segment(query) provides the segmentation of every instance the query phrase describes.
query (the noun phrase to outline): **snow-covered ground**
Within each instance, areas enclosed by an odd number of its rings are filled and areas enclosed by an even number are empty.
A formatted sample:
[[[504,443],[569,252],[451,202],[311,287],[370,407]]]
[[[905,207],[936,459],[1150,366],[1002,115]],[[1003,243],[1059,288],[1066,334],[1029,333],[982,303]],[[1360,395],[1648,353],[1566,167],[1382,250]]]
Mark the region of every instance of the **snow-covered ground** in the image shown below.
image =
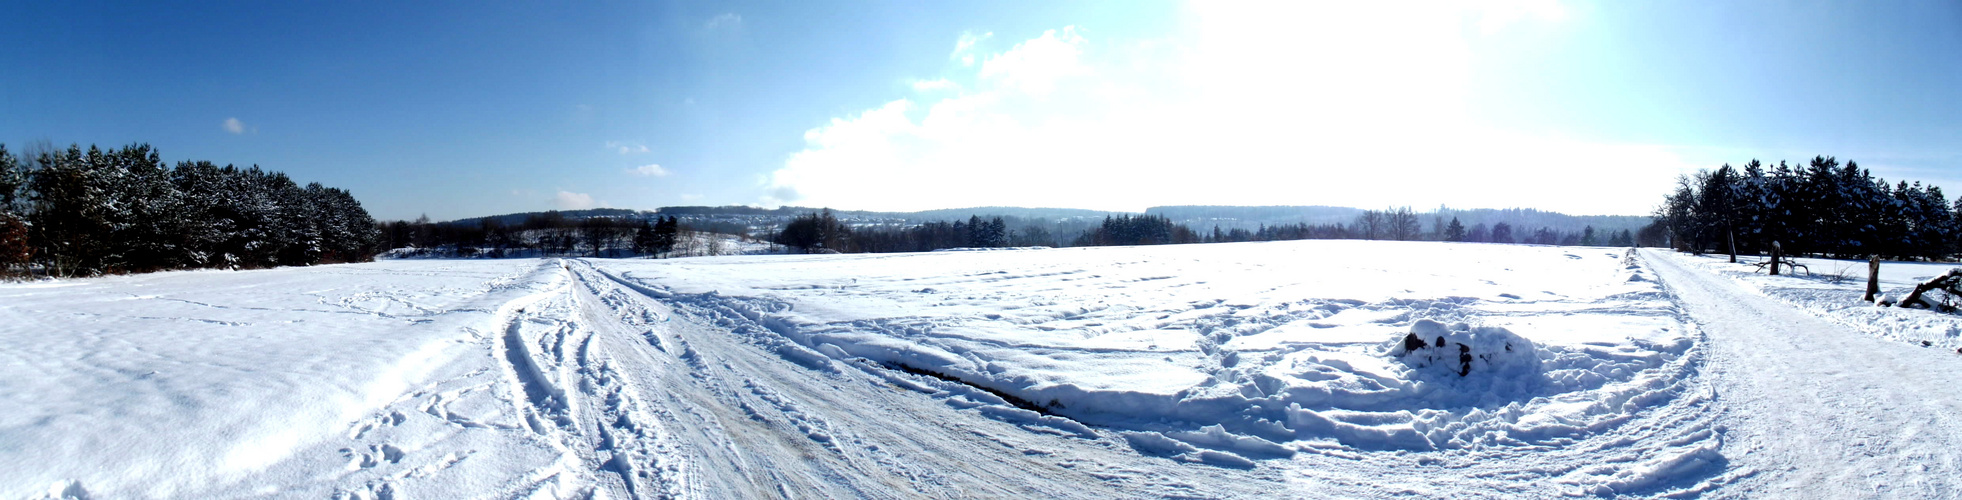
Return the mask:
[[[1705,259],[1623,249],[1348,241],[1289,242],[904,254],[633,259],[410,260],[245,272],[199,271],[0,286],[0,417],[0,497],[624,498],[629,497],[1525,497],[1572,496],[1955,495],[1961,470],[1951,416],[1959,396],[1932,391],[1922,406],[1909,401],[1905,377],[1955,372],[1957,356],[1857,334],[1768,354],[1741,348],[1756,328],[1740,306],[1788,324],[1780,342],[1853,330],[1772,301],[1784,292]],[[1763,369],[1815,361],[1827,344],[1869,364],[1801,380]],[[1879,394],[1891,417],[1862,424],[1861,391]],[[1894,350],[1928,353],[1910,373],[1889,371]],[[1804,452],[1861,450],[1887,457],[1834,462]],[[1928,311],[1901,311],[1904,326],[1949,320]],[[1880,423],[1928,435],[1918,440],[1875,432]],[[1779,393],[1767,380],[1806,384],[1810,392]],[[1825,402],[1802,411],[1784,407],[1810,395]],[[1705,268],[1746,281],[1716,280]]]

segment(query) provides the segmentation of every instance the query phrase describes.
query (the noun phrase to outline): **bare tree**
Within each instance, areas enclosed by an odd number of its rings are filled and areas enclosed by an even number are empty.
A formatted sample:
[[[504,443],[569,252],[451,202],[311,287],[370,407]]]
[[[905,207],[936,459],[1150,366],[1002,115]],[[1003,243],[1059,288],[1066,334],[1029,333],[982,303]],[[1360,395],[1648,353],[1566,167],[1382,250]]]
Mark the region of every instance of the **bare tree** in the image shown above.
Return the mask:
[[[1413,210],[1409,206],[1388,209],[1384,213],[1386,237],[1399,241],[1408,241],[1418,238],[1421,234],[1421,224]]]
[[[1352,227],[1363,239],[1373,240],[1377,239],[1385,233],[1386,215],[1382,212],[1370,210],[1359,215]]]

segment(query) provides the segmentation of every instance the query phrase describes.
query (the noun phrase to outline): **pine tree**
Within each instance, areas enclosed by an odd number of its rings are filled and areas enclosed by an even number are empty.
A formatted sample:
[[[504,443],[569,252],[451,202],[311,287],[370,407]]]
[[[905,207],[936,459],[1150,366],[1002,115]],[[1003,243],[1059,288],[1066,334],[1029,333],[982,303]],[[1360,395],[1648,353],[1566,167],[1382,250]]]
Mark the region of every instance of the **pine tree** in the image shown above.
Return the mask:
[[[23,163],[6,149],[5,144],[0,144],[0,214],[20,215],[21,211],[17,204],[18,198],[26,182],[27,172]]]
[[[1621,231],[1612,233],[1608,241],[1608,245],[1612,247],[1629,247],[1634,246],[1634,242],[1632,234],[1629,230],[1625,229]]]
[[[233,229],[233,221],[226,210],[221,210],[221,194],[225,184],[222,170],[209,162],[185,162],[179,163],[171,173],[171,180],[180,195],[176,238],[180,252],[173,260],[181,267],[207,267],[221,264],[215,261],[220,247],[228,238]]]
[[[1512,227],[1507,223],[1501,222],[1493,225],[1491,235],[1491,242],[1496,243],[1513,243]]]
[[[17,270],[24,270],[33,257],[26,220],[17,204],[17,198],[26,181],[25,166],[0,143],[0,275],[9,274]]]
[[[1731,263],[1736,261],[1735,239],[1738,216],[1739,183],[1734,170],[1729,164],[1725,164],[1707,175],[1700,175],[1701,185],[1697,191],[1696,202],[1694,209],[1696,225],[1700,241],[1715,244],[1729,253]]]
[[[123,209],[118,215],[124,218],[113,236],[118,248],[113,252],[118,255],[121,267],[131,270],[148,271],[179,267],[182,251],[179,237],[181,195],[171,181],[169,168],[148,144],[128,146],[115,154],[113,162],[122,171],[118,177],[121,182],[114,197]]]
[[[32,245],[40,250],[52,275],[92,275],[102,272],[102,259],[106,252],[111,226],[106,213],[108,203],[99,174],[88,159],[101,155],[93,146],[86,157],[76,144],[61,152],[44,152],[34,160],[36,168],[28,183]]]
[[[1453,217],[1444,230],[1444,238],[1446,241],[1459,242],[1465,241],[1465,229],[1457,217]]]
[[[989,226],[976,215],[971,215],[966,225],[968,232],[968,238],[965,246],[972,248],[987,247],[988,231]]]
[[[1008,241],[1007,226],[1004,220],[1000,217],[994,217],[988,224],[986,232],[986,247],[995,248],[1007,246]]]
[[[669,216],[662,219],[656,225],[654,233],[654,245],[653,249],[657,254],[668,255],[678,243],[680,234],[680,226],[679,219],[673,216]]]
[[[645,219],[642,219],[639,223],[635,230],[635,234],[633,238],[632,248],[634,253],[648,255],[658,258],[659,254],[655,249],[657,246],[654,226]]]

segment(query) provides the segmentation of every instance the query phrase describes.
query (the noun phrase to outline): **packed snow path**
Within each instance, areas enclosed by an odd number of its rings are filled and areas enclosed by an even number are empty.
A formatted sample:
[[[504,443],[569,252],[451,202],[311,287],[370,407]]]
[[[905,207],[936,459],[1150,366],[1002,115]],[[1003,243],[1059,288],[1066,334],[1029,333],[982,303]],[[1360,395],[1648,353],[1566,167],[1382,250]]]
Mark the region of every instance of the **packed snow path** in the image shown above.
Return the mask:
[[[1950,498],[1962,491],[1962,396],[1962,365],[1954,352],[1877,339],[1742,289],[1737,283],[1680,263],[1678,255],[1649,249],[1644,256],[1705,332],[1709,358],[1702,375],[1717,389],[1724,443],[1721,450],[1732,469],[1725,474],[1735,483],[1721,490],[1727,495],[1762,497],[1800,496],[1818,498]]]

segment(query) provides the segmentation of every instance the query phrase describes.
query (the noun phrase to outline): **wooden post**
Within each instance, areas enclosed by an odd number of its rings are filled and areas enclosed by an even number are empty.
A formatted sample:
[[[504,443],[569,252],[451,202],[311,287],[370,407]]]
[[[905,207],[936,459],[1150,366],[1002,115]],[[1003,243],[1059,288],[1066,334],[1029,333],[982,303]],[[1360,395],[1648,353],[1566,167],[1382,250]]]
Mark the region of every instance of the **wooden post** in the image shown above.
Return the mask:
[[[1734,230],[1732,231],[1727,231],[1727,235],[1729,250],[1729,263],[1736,263],[1737,259],[1737,254],[1735,242]]]
[[[1880,292],[1878,278],[1880,263],[1879,255],[1871,256],[1869,263],[1869,279],[1863,301],[1871,303]]]
[[[1775,276],[1780,274],[1779,267],[1782,256],[1782,249],[1779,242],[1775,241],[1771,245],[1771,259],[1769,275]]]

